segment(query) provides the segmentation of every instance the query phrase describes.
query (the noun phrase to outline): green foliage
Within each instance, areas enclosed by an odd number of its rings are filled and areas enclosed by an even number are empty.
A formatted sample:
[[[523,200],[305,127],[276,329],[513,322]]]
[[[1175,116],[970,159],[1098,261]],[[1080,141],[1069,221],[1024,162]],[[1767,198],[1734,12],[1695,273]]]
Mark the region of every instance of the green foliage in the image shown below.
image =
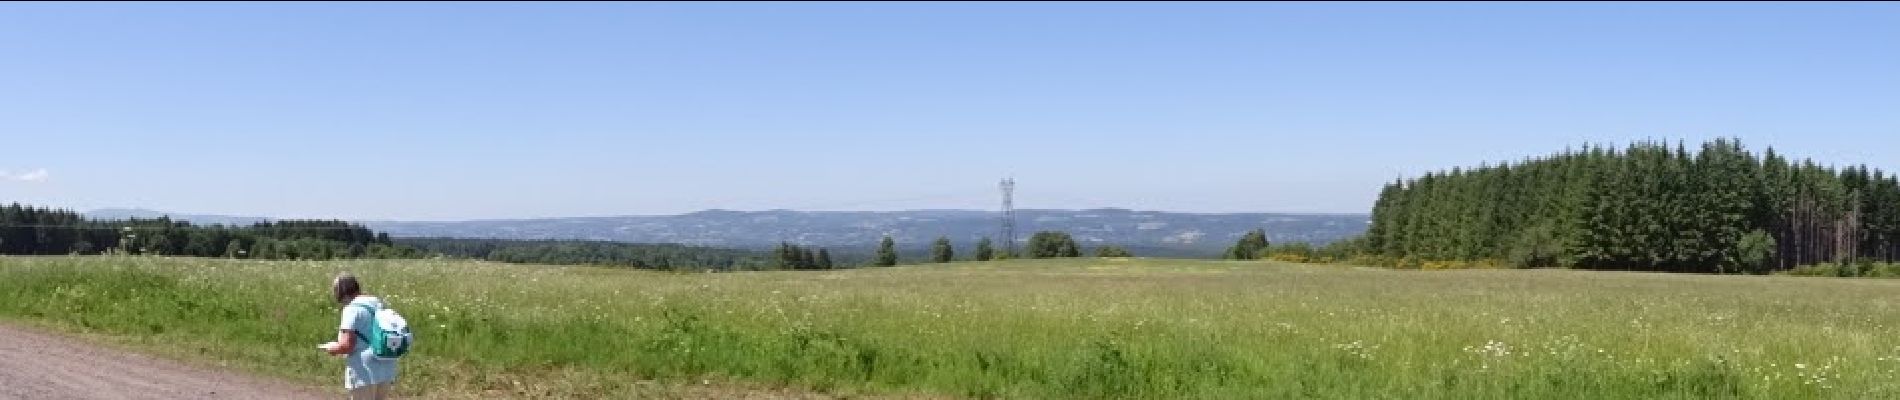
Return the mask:
[[[1030,237],[1025,250],[1029,258],[1041,259],[1049,258],[1081,257],[1080,248],[1069,233],[1058,231],[1038,231]]]
[[[1120,258],[1133,257],[1134,255],[1126,249],[1119,246],[1109,245],[1104,245],[1096,248],[1095,255],[1097,257],[1108,258]]]
[[[1232,246],[1225,252],[1225,258],[1233,260],[1250,260],[1262,257],[1270,245],[1264,229],[1256,229],[1246,233]]]
[[[819,259],[811,249],[793,245],[787,242],[782,242],[774,251],[776,261],[773,266],[778,269],[799,270],[828,269],[821,266]]]
[[[816,267],[819,269],[834,269],[835,267],[827,248],[820,248],[816,256]]]
[[[1315,256],[1317,262],[1354,262],[1355,258],[1367,255],[1367,244],[1364,236],[1358,236],[1347,239],[1334,241],[1318,249]]]
[[[931,248],[931,261],[935,263],[944,263],[951,262],[954,258],[954,251],[948,237],[939,237],[933,244]]]
[[[1385,259],[1442,262],[1481,262],[1504,259],[1521,266],[1571,266],[1583,268],[1683,272],[1764,272],[1802,265],[1858,259],[1900,261],[1900,179],[1862,165],[1837,169],[1786,160],[1770,149],[1758,155],[1744,150],[1738,141],[1723,139],[1705,143],[1694,153],[1680,143],[1640,142],[1619,150],[1594,146],[1521,162],[1436,172],[1386,185],[1375,204],[1365,243],[1367,252]]]
[[[1795,276],[1840,277],[1900,278],[1900,263],[1892,263],[1863,261],[1851,263],[1823,263],[1799,267],[1780,272],[1781,274]]]
[[[1737,267],[1742,271],[1759,273],[1766,271],[1768,267],[1767,263],[1774,257],[1777,246],[1773,237],[1766,232],[1757,229],[1743,236],[1737,243],[1735,258],[1731,264]]]
[[[898,257],[893,239],[888,236],[884,236],[880,242],[875,256],[873,265],[886,267],[895,266],[898,262]]]
[[[991,239],[987,237],[984,237],[976,244],[974,257],[976,261],[989,261],[995,257],[995,251]]]
[[[372,246],[393,246],[387,237],[359,225],[343,221],[293,220],[262,222],[247,226],[198,226],[165,218],[106,221],[89,220],[72,211],[24,206],[16,203],[0,207],[0,255],[89,255],[106,253],[207,257],[233,257],[233,247],[239,250],[282,243],[285,250],[245,255],[251,258],[320,260],[365,257]],[[400,251],[385,250],[384,254],[414,256]]]
[[[1566,254],[1567,249],[1551,225],[1547,224],[1539,224],[1525,229],[1516,235],[1508,250],[1508,259],[1511,265],[1520,268],[1546,268],[1559,267]]]
[[[1256,257],[1278,261],[1304,263],[1317,261],[1317,252],[1309,243],[1301,242],[1292,242],[1272,245],[1260,250],[1253,252]]]
[[[598,241],[552,240],[453,239],[449,238],[405,238],[396,240],[400,245],[428,254],[514,263],[620,266],[642,269],[687,270],[745,270],[804,265],[798,258],[810,249],[798,248],[800,254],[791,254],[782,246],[768,256],[752,251],[669,244],[642,244]],[[373,245],[369,250],[370,258],[397,258],[377,255],[379,250]],[[254,253],[269,249],[253,249]]]

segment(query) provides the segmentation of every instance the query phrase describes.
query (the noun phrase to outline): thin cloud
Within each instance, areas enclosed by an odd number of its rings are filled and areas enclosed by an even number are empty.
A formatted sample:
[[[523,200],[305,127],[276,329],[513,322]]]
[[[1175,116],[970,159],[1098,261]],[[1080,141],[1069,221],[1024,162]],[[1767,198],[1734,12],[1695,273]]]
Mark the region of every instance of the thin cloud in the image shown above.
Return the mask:
[[[11,173],[8,171],[0,170],[0,180],[24,182],[41,182],[46,181],[49,177],[49,172],[44,168],[41,168],[19,173]]]

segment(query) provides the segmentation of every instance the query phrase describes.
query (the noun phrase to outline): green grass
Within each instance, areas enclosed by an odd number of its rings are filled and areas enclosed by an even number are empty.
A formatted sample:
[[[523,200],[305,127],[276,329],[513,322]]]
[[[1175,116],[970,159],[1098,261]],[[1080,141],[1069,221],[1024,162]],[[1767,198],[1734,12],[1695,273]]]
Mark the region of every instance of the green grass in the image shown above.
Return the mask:
[[[441,261],[268,262],[122,257],[0,258],[0,317],[93,335],[179,357],[220,361],[311,384],[335,385],[341,364],[310,349],[333,334],[338,311],[325,300],[329,276],[349,270],[407,315],[420,333],[417,353],[405,363],[404,394],[453,397],[507,396],[632,397],[663,387],[710,381],[741,388],[854,395],[1034,398],[1373,398],[1444,399],[1897,398],[1900,390],[1900,281],[1535,270],[1407,271],[1266,263],[1159,260],[1016,261],[815,272],[690,274]]]

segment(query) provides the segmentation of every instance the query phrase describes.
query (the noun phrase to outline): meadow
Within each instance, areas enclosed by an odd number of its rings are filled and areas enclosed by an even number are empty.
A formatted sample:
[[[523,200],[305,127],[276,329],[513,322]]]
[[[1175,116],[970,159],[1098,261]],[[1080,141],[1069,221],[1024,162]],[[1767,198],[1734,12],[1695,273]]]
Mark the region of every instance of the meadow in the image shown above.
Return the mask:
[[[405,365],[400,394],[430,397],[721,397],[766,393],[766,397],[1115,398],[1701,399],[1900,398],[1900,280],[1529,270],[1410,271],[1265,262],[1120,259],[1024,260],[824,271],[676,273],[576,267],[546,267],[445,260],[273,261],[103,256],[95,257],[0,257],[0,318],[187,360],[227,365],[315,385],[336,386],[341,364],[311,349],[334,334],[338,310],[325,299],[329,277],[350,270],[407,316],[420,334],[417,352]]]

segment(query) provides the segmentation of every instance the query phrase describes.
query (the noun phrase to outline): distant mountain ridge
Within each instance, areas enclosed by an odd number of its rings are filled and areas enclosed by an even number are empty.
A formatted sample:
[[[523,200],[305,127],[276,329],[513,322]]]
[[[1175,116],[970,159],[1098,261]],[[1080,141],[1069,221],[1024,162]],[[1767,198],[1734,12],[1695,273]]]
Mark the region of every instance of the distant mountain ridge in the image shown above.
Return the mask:
[[[757,249],[773,246],[781,242],[846,249],[870,247],[887,234],[905,248],[921,247],[940,236],[948,236],[962,251],[985,236],[999,239],[1000,213],[995,211],[956,210],[864,211],[752,211],[708,210],[680,215],[583,217],[456,221],[448,222],[360,221],[369,228],[399,237],[434,237],[516,239],[573,239],[644,243],[674,243],[703,246]],[[1017,210],[1017,241],[1024,241],[1036,230],[1069,231],[1085,248],[1112,243],[1154,255],[1185,256],[1214,256],[1243,234],[1251,229],[1266,229],[1272,241],[1322,244],[1362,234],[1370,222],[1365,214],[1232,213],[1189,213],[1112,209],[1060,210]],[[245,221],[247,217],[174,215],[178,219],[199,223],[203,217],[218,221]]]

